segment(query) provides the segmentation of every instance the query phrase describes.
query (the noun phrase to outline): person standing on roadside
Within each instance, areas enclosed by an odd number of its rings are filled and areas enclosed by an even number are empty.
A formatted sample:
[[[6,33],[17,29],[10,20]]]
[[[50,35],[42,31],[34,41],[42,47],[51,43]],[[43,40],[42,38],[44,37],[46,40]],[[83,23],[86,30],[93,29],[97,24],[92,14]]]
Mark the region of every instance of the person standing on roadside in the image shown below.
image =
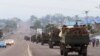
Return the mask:
[[[96,47],[100,46],[99,45],[99,39],[96,39]]]
[[[96,38],[92,39],[92,46],[94,47],[96,43],[96,39],[94,39]]]

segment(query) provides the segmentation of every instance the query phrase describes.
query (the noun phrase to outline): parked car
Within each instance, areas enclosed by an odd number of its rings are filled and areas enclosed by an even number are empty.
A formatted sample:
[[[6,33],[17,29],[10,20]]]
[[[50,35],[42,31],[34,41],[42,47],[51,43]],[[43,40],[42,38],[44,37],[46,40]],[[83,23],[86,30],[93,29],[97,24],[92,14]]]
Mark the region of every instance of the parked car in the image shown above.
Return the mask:
[[[6,48],[6,43],[4,41],[0,41],[0,47],[2,47]]]
[[[14,45],[15,43],[16,42],[12,39],[9,39],[5,40],[5,43],[8,45]]]

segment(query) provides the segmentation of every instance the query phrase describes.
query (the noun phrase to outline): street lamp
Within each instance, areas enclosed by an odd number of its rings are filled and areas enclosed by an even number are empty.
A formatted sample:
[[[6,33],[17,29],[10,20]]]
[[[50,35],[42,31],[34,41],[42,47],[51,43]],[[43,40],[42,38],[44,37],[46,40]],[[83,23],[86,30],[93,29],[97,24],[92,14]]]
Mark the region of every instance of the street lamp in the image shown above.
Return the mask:
[[[89,11],[85,11],[86,16],[87,26],[88,24],[88,15]]]

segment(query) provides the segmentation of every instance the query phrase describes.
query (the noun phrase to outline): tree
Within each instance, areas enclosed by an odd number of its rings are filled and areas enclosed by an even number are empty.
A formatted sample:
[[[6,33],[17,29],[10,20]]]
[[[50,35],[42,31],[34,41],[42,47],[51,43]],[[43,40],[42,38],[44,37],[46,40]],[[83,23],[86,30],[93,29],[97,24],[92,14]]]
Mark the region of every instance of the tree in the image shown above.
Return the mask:
[[[92,28],[91,24],[88,24],[87,26],[88,30],[91,30]]]
[[[48,24],[50,23],[51,19],[52,16],[50,15],[46,15],[46,16],[41,18],[40,21],[41,21],[41,25],[44,27]]]
[[[16,17],[14,17],[10,20],[17,22],[15,23],[18,23],[22,20]]]
[[[56,14],[52,16],[52,22],[56,21],[55,22],[57,23],[54,24],[58,24],[58,22],[61,26],[64,22],[65,18],[62,14]]]
[[[45,26],[44,31],[49,32],[50,32],[57,27],[53,24],[49,24]]]
[[[30,15],[30,19],[31,23],[33,20],[35,22],[37,19],[37,17],[33,15],[31,17]]]
[[[9,32],[10,31],[16,30],[17,28],[17,22],[16,22],[12,20],[6,20],[5,23],[6,25],[4,29],[5,30]]]
[[[41,23],[41,21],[40,20],[36,20],[34,23],[34,27],[35,29],[40,28],[42,28]]]

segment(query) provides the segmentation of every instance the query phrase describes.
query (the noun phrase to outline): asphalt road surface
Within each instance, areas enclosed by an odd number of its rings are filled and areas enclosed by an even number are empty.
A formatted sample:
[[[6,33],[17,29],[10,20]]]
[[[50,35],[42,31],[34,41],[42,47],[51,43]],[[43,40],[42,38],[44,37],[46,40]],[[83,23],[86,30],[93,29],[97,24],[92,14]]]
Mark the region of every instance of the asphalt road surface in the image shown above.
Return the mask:
[[[15,41],[15,45],[9,46],[6,47],[8,48],[0,48],[0,56],[29,56],[29,51],[28,53],[29,48],[27,43],[24,39],[24,36],[28,34],[30,32],[26,29],[29,28],[24,24],[26,23],[21,23],[19,28],[18,29],[15,33],[16,34],[12,34],[6,37],[6,39],[14,39]]]
[[[32,33],[30,29],[28,24],[26,23],[21,23],[20,26],[15,34],[10,35],[6,38],[10,39],[8,38],[16,40],[15,41],[15,45],[9,46],[6,47],[8,48],[0,48],[0,56],[61,56],[60,53],[59,47],[57,46],[52,49],[51,50],[48,46],[48,44],[44,45],[42,45],[39,43],[40,44],[33,43],[29,41],[25,41],[24,38],[25,34],[26,35],[30,36]],[[88,56],[100,56],[100,46],[98,47],[93,47],[90,45],[89,44],[88,51]],[[69,53],[69,56],[77,56],[77,53]]]

